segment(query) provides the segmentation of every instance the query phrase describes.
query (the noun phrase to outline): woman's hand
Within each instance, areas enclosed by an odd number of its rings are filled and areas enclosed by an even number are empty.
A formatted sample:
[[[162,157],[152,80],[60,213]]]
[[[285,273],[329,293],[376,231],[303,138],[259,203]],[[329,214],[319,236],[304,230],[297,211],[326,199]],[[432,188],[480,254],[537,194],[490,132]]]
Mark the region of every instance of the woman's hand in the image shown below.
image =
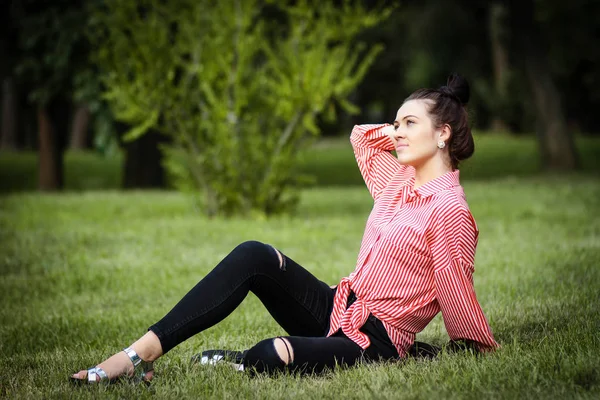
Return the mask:
[[[387,125],[381,129],[381,132],[386,134],[386,135],[390,138],[395,148],[397,144],[396,135],[395,137],[396,131],[394,125]]]

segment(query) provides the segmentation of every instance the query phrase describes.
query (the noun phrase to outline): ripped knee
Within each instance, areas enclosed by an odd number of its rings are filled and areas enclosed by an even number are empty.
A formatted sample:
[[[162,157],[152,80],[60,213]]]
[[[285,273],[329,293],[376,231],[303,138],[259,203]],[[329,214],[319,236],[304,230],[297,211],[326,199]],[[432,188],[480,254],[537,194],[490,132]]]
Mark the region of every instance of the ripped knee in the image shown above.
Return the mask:
[[[293,349],[288,339],[282,337],[278,337],[273,340],[273,344],[276,352],[282,362],[286,365],[293,363],[294,359]]]
[[[286,264],[285,259],[282,253],[274,247],[270,245],[269,245],[274,251],[276,254],[278,258],[279,264],[279,268],[283,271],[287,270],[286,269]]]
[[[273,246],[269,244],[263,243],[258,241],[250,240],[251,241],[246,241],[238,245],[232,252],[241,255],[245,257],[258,257],[261,261],[264,260],[265,250],[271,250],[271,254],[277,258],[279,267],[282,271],[286,271],[286,257],[278,250]]]
[[[286,370],[294,359],[292,347],[287,339],[279,337],[275,338],[264,339],[248,350],[245,355],[243,361],[244,369],[250,371],[260,373],[273,373]]]

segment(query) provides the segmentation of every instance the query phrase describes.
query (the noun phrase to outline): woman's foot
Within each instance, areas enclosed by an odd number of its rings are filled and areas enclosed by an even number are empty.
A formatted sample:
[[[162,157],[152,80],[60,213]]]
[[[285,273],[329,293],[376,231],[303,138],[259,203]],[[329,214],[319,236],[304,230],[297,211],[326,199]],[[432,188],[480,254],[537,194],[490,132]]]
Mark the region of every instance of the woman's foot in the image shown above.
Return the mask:
[[[132,377],[134,374],[135,368],[133,363],[125,351],[118,352],[106,360],[96,366],[96,368],[101,368],[106,374],[109,381],[112,381],[122,376]],[[84,381],[87,381],[88,370],[82,370],[77,373],[72,375],[73,379]],[[142,379],[145,381],[150,381],[155,371],[151,370],[144,374]],[[96,381],[100,381],[102,375],[96,374]]]
[[[154,372],[150,364],[162,355],[162,347],[158,338],[152,331],[149,331],[124,351],[119,352],[115,354],[95,367],[97,373],[94,380],[108,379],[110,382],[122,376],[132,377],[136,371],[135,365],[138,366],[142,380],[148,382],[153,378]],[[88,381],[88,370],[82,370],[70,377],[75,381]]]
[[[220,363],[224,363],[232,366],[235,370],[240,371],[244,370],[243,360],[247,352],[248,351],[216,350],[206,350],[199,354],[192,356],[191,361],[193,364],[208,365],[215,365]]]

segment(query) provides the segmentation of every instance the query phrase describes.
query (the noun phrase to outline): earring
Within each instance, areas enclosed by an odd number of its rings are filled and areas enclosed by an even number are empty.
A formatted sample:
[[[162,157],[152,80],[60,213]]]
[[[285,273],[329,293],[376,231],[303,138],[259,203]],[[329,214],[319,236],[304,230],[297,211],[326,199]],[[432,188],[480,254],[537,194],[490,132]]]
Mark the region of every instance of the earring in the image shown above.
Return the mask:
[[[443,149],[445,146],[445,142],[443,141],[439,141],[437,145],[437,146],[439,149]]]

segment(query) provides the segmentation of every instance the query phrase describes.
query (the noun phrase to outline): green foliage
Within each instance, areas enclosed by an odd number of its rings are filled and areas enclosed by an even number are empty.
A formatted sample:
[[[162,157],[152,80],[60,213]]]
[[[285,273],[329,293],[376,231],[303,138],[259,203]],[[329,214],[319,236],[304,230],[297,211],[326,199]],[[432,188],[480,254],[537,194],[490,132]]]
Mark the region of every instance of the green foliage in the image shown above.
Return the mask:
[[[203,1],[181,0],[168,3],[150,0],[135,3],[110,0],[102,7],[95,9],[92,37],[97,49],[96,60],[104,71],[105,96],[117,118],[134,126],[125,137],[131,141],[153,128],[171,137],[174,142],[165,148],[168,168],[178,189],[201,193],[201,208],[209,215],[228,215],[239,214],[264,216],[293,210],[298,200],[296,189],[303,178],[297,174],[297,155],[311,136],[319,135],[316,117],[326,113],[330,118],[334,104],[351,113],[357,110],[347,99],[382,49],[379,45],[367,48],[353,41],[360,32],[389,16],[389,9],[367,10],[355,2],[346,1],[339,7],[307,0],[284,6],[278,2],[244,1]]]
[[[27,89],[29,102],[42,107],[56,97],[73,100],[74,104],[85,104],[92,115],[92,129],[94,133],[94,147],[104,154],[115,153],[118,149],[113,116],[101,95],[101,84],[96,68],[89,60],[89,45],[86,33],[89,28],[91,10],[101,4],[103,0],[89,0],[84,3],[61,0],[44,1],[27,0],[14,3],[11,15],[19,26],[18,54],[15,71],[23,88]],[[68,133],[60,132],[63,136]]]
[[[73,99],[76,104],[85,104],[93,117],[92,131],[94,132],[94,141],[93,148],[100,153],[104,155],[113,155],[119,151],[118,136],[115,128],[114,117],[107,103],[102,96],[103,91],[101,82],[97,72],[90,64],[86,67],[76,72],[73,78]]]
[[[20,53],[15,69],[17,75],[28,89],[28,100],[32,103],[43,106],[55,96],[69,96],[72,85],[72,73],[86,63],[85,40],[85,28],[87,21],[85,8],[75,4],[69,4],[58,1],[39,2],[29,1],[15,2],[12,17],[19,21],[20,25],[18,49]]]

